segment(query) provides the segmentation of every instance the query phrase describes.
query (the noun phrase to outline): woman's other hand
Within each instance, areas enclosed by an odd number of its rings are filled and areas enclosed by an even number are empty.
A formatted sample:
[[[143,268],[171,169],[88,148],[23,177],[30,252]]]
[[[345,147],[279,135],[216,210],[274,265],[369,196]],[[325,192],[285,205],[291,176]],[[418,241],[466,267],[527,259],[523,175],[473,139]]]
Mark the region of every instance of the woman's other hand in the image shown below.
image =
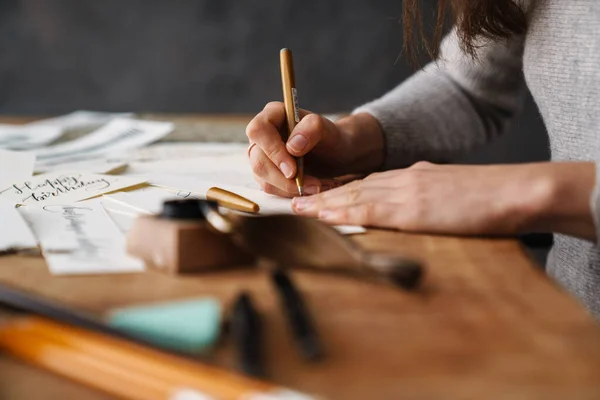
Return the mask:
[[[438,165],[422,162],[409,168],[373,174],[365,178],[317,195],[293,199],[294,210],[300,214],[317,217],[333,224],[350,224],[397,229],[405,231],[465,235],[491,234],[496,235],[509,235],[527,232],[559,232],[591,240],[596,236],[590,208],[590,200],[595,174],[594,164],[586,162],[476,166],[470,165]]]

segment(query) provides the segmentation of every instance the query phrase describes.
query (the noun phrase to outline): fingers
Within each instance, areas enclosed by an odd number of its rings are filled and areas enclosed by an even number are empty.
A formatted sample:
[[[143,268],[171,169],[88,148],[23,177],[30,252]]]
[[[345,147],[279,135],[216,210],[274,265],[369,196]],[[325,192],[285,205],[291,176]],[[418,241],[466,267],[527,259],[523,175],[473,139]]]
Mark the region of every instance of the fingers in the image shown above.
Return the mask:
[[[362,181],[356,181],[336,189],[314,196],[292,199],[293,210],[299,214],[318,217],[328,223],[336,225],[344,224],[382,227],[387,228],[397,228],[400,222],[398,209],[402,206],[402,199],[394,199],[394,190],[387,187],[369,187],[365,190]]]
[[[306,175],[304,178],[304,193],[308,196],[325,192],[337,187],[340,186],[340,182],[334,179],[319,179],[315,177]],[[269,183],[255,175],[255,180],[258,182],[265,193],[282,197],[286,197],[290,198],[297,197],[299,194],[297,190],[297,185],[295,191],[291,193],[284,191]]]
[[[398,205],[393,203],[386,203],[381,202],[377,203],[366,203],[355,206],[337,208],[332,210],[326,209],[319,211],[318,218],[332,225],[348,225],[375,226],[383,228],[397,228],[398,225],[393,216],[397,213]]]
[[[295,180],[285,178],[263,151],[257,145],[249,150],[249,158],[256,180],[261,186],[265,193],[276,195],[283,197],[291,197],[298,196],[298,189]],[[307,194],[318,194],[321,190],[321,181],[313,176],[304,176],[304,189]]]
[[[295,181],[291,179],[287,179],[258,145],[252,148],[249,152],[249,159],[254,175],[273,186],[288,194],[287,197],[292,196],[297,194],[297,187]]]
[[[376,203],[393,197],[392,189],[385,187],[369,187],[367,191],[363,189],[363,181],[357,181],[339,188],[323,192],[319,195],[294,199],[292,203],[293,209],[298,214],[315,217],[323,210],[331,210],[345,207],[349,207],[371,203]]]
[[[281,136],[280,132],[285,126],[285,110],[282,102],[273,102],[266,105],[263,111],[253,118],[246,128],[246,134],[249,140],[257,145],[271,162],[288,180],[296,175],[296,165],[295,161],[286,148]],[[272,181],[267,179],[268,183]]]
[[[254,177],[255,179],[259,184],[263,192],[267,193],[268,194],[286,198],[290,198],[294,196],[296,196],[296,194],[291,194],[280,189],[272,185],[259,177],[255,175]]]
[[[268,194],[275,195],[281,197],[293,198],[299,195],[297,186],[294,180],[294,192],[290,193],[282,190],[271,184],[263,181],[264,182],[261,186],[264,192]],[[322,189],[321,189],[317,178],[306,176],[305,179],[304,193],[308,196],[320,193]],[[307,187],[306,182],[311,182]]]

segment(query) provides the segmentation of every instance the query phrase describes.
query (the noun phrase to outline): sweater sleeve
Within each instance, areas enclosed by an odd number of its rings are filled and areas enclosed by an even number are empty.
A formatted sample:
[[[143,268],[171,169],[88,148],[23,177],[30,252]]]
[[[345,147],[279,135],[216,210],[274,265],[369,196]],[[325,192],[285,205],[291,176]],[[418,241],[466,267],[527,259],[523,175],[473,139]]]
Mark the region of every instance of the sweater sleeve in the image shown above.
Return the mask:
[[[510,121],[522,108],[526,91],[522,68],[523,37],[516,37],[508,41],[480,43],[475,59],[461,51],[456,33],[452,31],[443,39],[438,60],[431,63],[391,91],[380,98],[355,109],[352,114],[369,113],[379,121],[385,135],[385,154],[384,169],[401,168],[420,160],[444,162],[465,151],[486,142],[506,130]]]
[[[596,243],[597,247],[600,246],[600,156],[597,156],[595,163],[595,180],[593,189],[590,198],[590,207],[596,234]]]

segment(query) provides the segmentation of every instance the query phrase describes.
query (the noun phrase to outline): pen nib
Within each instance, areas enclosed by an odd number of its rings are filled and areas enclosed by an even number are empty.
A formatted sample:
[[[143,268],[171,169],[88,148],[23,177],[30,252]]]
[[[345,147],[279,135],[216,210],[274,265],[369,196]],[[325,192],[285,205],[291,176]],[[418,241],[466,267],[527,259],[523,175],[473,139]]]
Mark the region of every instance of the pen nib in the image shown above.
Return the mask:
[[[300,197],[304,196],[303,195],[303,188],[304,187],[300,186],[299,185],[298,190]]]

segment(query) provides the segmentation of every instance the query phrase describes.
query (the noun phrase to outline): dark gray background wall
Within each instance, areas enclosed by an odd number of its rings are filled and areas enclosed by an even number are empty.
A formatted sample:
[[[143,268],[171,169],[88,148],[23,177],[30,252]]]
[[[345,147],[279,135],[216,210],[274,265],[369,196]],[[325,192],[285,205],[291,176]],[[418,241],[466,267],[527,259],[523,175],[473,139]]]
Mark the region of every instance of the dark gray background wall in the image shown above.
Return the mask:
[[[401,55],[400,0],[105,0],[3,0],[0,4],[0,114],[59,114],[81,109],[125,111],[184,112],[220,113],[225,112],[256,113],[267,101],[281,98],[278,65],[278,50],[288,46],[294,51],[301,106],[323,113],[347,110],[382,94],[407,77],[414,69]],[[469,162],[513,162],[547,159],[547,145],[544,129],[533,105],[530,101],[525,113],[516,123],[513,132],[467,158]],[[431,6],[434,0],[423,1]]]

